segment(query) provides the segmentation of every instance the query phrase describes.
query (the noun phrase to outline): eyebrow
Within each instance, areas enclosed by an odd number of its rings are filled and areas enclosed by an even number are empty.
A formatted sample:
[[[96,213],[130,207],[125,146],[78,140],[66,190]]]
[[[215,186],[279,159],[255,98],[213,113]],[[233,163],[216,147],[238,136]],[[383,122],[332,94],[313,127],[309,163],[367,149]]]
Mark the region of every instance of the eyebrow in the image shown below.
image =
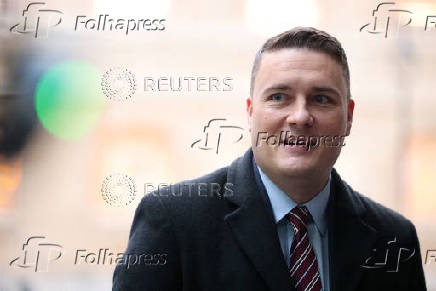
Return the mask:
[[[263,89],[262,95],[264,95],[269,91],[280,90],[284,91],[288,90],[292,90],[292,87],[289,86],[285,84],[276,84],[269,87],[264,90]],[[341,96],[340,92],[336,89],[332,87],[324,86],[320,87],[314,86],[316,87],[312,87],[311,90],[321,92],[329,92],[338,95],[339,97]]]
[[[264,95],[269,91],[281,90],[284,91],[288,90],[292,90],[292,87],[289,86],[284,84],[276,84],[263,90],[262,95]]]
[[[318,91],[324,92],[328,92],[338,95],[339,97],[341,96],[340,92],[336,89],[332,87],[312,87],[313,90]]]

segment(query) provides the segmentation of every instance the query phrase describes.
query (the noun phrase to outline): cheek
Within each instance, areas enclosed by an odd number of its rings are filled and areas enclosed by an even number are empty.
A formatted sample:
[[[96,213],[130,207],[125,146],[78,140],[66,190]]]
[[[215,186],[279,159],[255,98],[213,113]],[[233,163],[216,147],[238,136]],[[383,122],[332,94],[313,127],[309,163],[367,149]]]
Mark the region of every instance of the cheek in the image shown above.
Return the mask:
[[[341,113],[339,114],[330,114],[319,118],[317,126],[323,131],[327,132],[336,133],[341,132],[346,129],[347,120],[345,115]]]
[[[280,122],[278,117],[277,119],[277,114],[274,114],[266,112],[259,112],[255,117],[254,123],[256,124],[258,128],[269,129],[273,129],[277,127],[280,127]]]

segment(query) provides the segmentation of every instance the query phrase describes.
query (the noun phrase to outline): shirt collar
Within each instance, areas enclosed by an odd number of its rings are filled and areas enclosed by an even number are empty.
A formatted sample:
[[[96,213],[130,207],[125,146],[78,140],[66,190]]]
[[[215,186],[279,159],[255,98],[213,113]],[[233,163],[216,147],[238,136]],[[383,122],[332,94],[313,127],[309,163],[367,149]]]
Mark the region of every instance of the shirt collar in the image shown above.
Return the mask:
[[[295,202],[275,184],[269,178],[260,168],[260,167],[256,165],[259,171],[261,179],[265,187],[269,200],[270,200],[276,224],[283,219],[286,214],[298,204]],[[301,205],[306,206],[313,218],[315,225],[322,236],[324,236],[327,228],[327,221],[325,213],[330,194],[330,188],[331,174],[329,180],[324,189],[309,201]]]

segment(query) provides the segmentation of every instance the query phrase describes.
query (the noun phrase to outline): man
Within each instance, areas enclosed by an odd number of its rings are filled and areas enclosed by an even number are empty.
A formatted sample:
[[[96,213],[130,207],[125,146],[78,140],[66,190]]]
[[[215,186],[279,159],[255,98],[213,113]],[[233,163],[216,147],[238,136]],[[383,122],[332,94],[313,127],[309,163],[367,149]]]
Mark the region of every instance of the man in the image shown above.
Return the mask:
[[[344,182],[333,167],[340,153],[344,137],[349,135],[352,126],[354,102],[351,98],[349,72],[346,56],[339,42],[325,32],[310,28],[298,27],[269,39],[257,54],[252,70],[251,95],[246,104],[252,144],[252,148],[230,165],[203,177],[149,194],[143,198],[136,211],[125,256],[114,271],[113,286],[114,290],[318,290],[426,290],[419,244],[414,225],[401,215],[361,195]]]

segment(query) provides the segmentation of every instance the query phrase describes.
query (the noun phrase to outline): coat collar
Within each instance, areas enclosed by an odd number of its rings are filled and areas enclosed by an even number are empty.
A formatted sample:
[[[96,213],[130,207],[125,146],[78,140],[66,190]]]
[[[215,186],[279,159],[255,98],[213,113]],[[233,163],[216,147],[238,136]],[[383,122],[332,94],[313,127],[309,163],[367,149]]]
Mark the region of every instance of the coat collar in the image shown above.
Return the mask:
[[[224,195],[231,205],[231,211],[226,215],[224,219],[230,227],[236,240],[240,245],[264,280],[269,289],[275,291],[294,290],[291,286],[291,282],[287,265],[282,254],[278,235],[271,210],[264,201],[255,180],[252,162],[252,152],[250,148],[244,156],[234,161],[228,170],[227,183],[233,184],[233,192]]]
[[[328,207],[329,240],[330,274],[330,289],[339,291],[346,290],[355,290],[359,283],[365,269],[361,266],[364,262],[371,254],[371,250],[376,241],[376,230],[365,222],[362,218],[366,210],[360,199],[354,192],[341,178],[334,168],[332,171],[332,188],[331,197]]]
[[[261,191],[255,181],[255,176],[252,163],[253,154],[251,148],[243,156],[237,159],[228,167],[227,182],[233,185],[232,192],[223,194],[230,206],[230,211],[223,218],[230,227],[235,238],[250,259],[270,290],[293,290],[287,266],[282,254],[277,231],[270,206],[263,200]],[[331,193],[327,208],[329,239],[330,275],[330,290],[351,290],[355,289],[364,270],[360,265],[371,254],[371,248],[375,241],[375,230],[360,219],[365,210],[364,206],[333,168],[332,175]]]

